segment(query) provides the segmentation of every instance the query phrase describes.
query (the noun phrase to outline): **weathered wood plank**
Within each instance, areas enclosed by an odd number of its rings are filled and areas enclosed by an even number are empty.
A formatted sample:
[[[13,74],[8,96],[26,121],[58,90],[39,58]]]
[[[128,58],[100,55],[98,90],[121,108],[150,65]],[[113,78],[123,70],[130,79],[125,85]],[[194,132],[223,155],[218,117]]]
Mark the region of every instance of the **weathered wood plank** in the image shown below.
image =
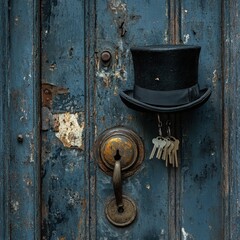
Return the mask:
[[[123,189],[124,193],[132,198],[137,204],[138,212],[138,216],[135,222],[128,227],[123,229],[112,226],[108,221],[104,213],[105,204],[108,198],[113,196],[112,178],[104,174],[101,170],[97,169],[97,212],[98,216],[97,221],[97,239],[168,239],[168,170],[161,161],[150,161],[148,158],[152,149],[152,138],[158,136],[157,121],[157,116],[154,114],[144,114],[128,109],[121,101],[118,94],[121,90],[130,89],[133,85],[133,66],[131,58],[130,47],[135,46],[151,45],[165,43],[168,41],[168,31],[167,2],[152,0],[150,1],[96,1],[96,12],[97,16],[96,27],[96,73],[95,86],[96,116],[95,121],[96,129],[96,133],[95,137],[103,131],[111,127],[120,125],[128,127],[136,131],[143,140],[145,144],[146,153],[144,162],[140,171],[127,179],[123,183]],[[111,68],[105,69],[100,66],[100,55],[103,50],[109,50],[112,54],[113,58]]]
[[[9,150],[9,136],[8,132],[9,128],[8,122],[8,110],[9,112],[8,103],[8,43],[8,5],[6,1],[2,0],[1,2],[0,15],[0,27],[1,31],[0,38],[0,47],[1,45],[0,54],[0,61],[1,65],[0,70],[0,160],[0,195],[0,239],[9,239],[9,230],[8,219],[9,221],[8,212],[8,172]]]
[[[169,169],[168,191],[169,191],[168,198],[169,203],[168,206],[168,213],[169,211],[168,220],[169,228],[168,232],[169,236],[168,235],[169,239],[180,239],[181,232],[180,231],[180,214],[181,208],[180,204],[181,200],[181,170],[180,172],[181,164],[181,157],[179,158],[180,166],[178,170],[173,168]],[[182,44],[181,37],[181,16],[182,12],[181,5],[181,1],[177,0],[168,0],[168,43],[173,44]],[[181,114],[169,114],[167,119],[170,119],[172,127],[171,131],[172,131],[173,136],[177,137],[180,141],[180,147],[182,143],[181,136]],[[178,155],[180,156],[181,152],[181,147],[180,150]]]
[[[48,110],[52,116],[52,120],[48,130],[42,132],[42,239],[88,239],[88,225],[89,217],[88,213],[89,209],[88,202],[89,181],[88,176],[89,152],[89,134],[85,134],[88,129],[88,116],[86,110],[87,101],[85,95],[87,80],[85,70],[86,57],[85,52],[85,1],[56,1],[44,0],[42,3],[42,31],[41,35],[42,51],[42,91],[43,104]]]
[[[40,206],[39,199],[40,190],[39,185],[39,159],[39,114],[39,44],[39,5],[38,1],[30,1],[24,0],[22,1],[8,1],[9,19],[9,36],[8,40],[9,50],[7,71],[9,84],[8,93],[8,100],[4,99],[9,105],[9,110],[8,114],[9,120],[9,151],[10,153],[8,167],[8,189],[4,189],[9,195],[8,200],[9,206],[5,205],[9,215],[8,222],[10,234],[9,239],[40,239],[40,230],[39,226],[40,214],[39,210]]]
[[[96,30],[96,7],[95,0],[90,0],[85,3],[85,65],[85,72],[86,76],[85,79],[86,83],[85,88],[85,99],[86,121],[86,151],[85,155],[88,169],[86,176],[89,181],[86,185],[86,188],[88,188],[88,192],[86,193],[86,197],[88,197],[89,205],[87,206],[88,210],[88,218],[86,222],[86,228],[88,229],[86,239],[97,239],[96,235],[97,229],[97,219],[98,217],[96,209],[97,202],[96,181],[97,181],[96,174],[96,170],[97,166],[95,161],[92,155],[92,149],[94,142],[94,134],[97,128],[94,121],[96,113],[95,104],[95,90],[96,92],[95,83],[95,60]]]
[[[201,88],[209,85],[212,89],[212,95],[209,101],[202,107],[187,114],[182,114],[182,143],[182,157],[181,180],[181,211],[179,212],[181,219],[180,225],[181,235],[183,239],[222,239],[222,232],[221,189],[221,149],[222,145],[221,138],[222,126],[221,115],[222,113],[221,74],[221,2],[217,1],[182,1],[182,21],[181,38],[183,43],[200,45],[202,48],[200,56],[199,69],[199,80]]]
[[[224,239],[239,239],[240,233],[239,225],[240,217],[240,209],[239,205],[240,191],[240,176],[239,157],[240,153],[239,148],[240,143],[239,140],[239,125],[240,121],[239,112],[240,100],[239,95],[240,53],[240,43],[239,39],[240,25],[239,15],[240,11],[239,1],[222,1],[222,43],[223,49],[222,56],[223,78],[222,84],[223,92],[223,110],[222,114],[223,120],[223,144],[222,155],[223,177],[222,189],[223,203],[223,211],[224,215],[223,219],[224,223],[223,233]]]

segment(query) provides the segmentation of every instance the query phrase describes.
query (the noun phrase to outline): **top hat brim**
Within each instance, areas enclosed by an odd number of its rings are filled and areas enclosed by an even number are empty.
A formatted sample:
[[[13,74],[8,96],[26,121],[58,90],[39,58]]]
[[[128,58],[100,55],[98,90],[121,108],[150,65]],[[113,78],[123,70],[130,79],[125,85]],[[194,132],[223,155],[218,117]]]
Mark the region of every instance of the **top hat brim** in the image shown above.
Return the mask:
[[[186,104],[177,106],[160,106],[148,104],[140,101],[133,97],[133,90],[128,90],[120,92],[120,96],[125,105],[132,109],[139,111],[146,112],[146,111],[155,112],[167,112],[165,113],[177,112],[186,111],[195,108],[199,107],[206,102],[209,98],[211,94],[211,89],[207,88],[205,88],[199,91],[199,97],[195,100]]]

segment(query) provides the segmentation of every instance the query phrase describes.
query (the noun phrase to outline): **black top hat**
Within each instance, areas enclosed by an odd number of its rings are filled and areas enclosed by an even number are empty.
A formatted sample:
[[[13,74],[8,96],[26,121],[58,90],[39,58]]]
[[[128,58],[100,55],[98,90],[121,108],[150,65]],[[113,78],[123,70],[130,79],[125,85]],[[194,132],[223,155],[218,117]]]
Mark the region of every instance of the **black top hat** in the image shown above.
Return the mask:
[[[211,90],[209,88],[199,89],[198,80],[198,62],[200,50],[200,46],[182,45],[160,45],[158,46],[153,46],[137,47],[131,48],[134,66],[135,78],[134,89],[121,92],[120,96],[122,100],[128,107],[141,111],[166,112],[177,112],[191,109],[195,107],[198,107],[207,101],[211,94]]]

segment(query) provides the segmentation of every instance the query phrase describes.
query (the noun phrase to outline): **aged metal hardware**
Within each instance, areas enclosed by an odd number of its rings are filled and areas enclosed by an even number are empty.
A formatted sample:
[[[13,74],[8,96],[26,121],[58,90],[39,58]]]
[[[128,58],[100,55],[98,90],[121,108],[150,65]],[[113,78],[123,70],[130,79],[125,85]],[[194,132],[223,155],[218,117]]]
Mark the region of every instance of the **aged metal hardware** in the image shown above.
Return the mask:
[[[50,109],[52,108],[52,107],[54,96],[64,94],[68,94],[68,92],[69,92],[67,88],[60,87],[49,83],[42,83],[41,87],[42,95],[42,107],[46,107]]]
[[[43,131],[49,130],[50,128],[53,124],[53,117],[51,112],[49,108],[47,107],[42,107],[42,122],[41,127]]]
[[[121,159],[122,178],[127,177],[132,175],[138,170],[142,163],[144,158],[144,146],[142,141],[140,137],[133,131],[124,127],[115,127],[105,131],[99,136],[94,145],[93,151],[94,157],[98,163],[99,167],[107,174],[111,176],[113,175],[113,171],[115,164],[115,156],[118,149]]]
[[[21,134],[20,133],[17,137],[18,142],[21,143],[23,142],[23,135]]]
[[[123,212],[123,208],[122,193],[122,183],[121,168],[121,164],[120,160],[121,158],[119,154],[119,151],[117,151],[115,158],[116,162],[115,163],[113,174],[113,186],[115,195],[116,203],[117,207],[119,212]],[[116,158],[119,156],[119,159]]]
[[[104,66],[109,66],[109,65],[111,61],[111,57],[112,59],[111,53],[108,51],[104,51],[101,53],[101,57],[102,63]]]
[[[116,128],[109,129],[105,131],[100,135],[95,143],[94,148],[94,157],[97,161],[100,168],[107,174],[113,177],[113,185],[115,197],[110,200],[106,206],[105,212],[108,219],[113,225],[123,227],[128,225],[133,222],[136,216],[137,212],[136,206],[134,202],[128,197],[122,195],[122,178],[127,177],[135,173],[139,168],[144,158],[144,149],[143,142],[137,134],[131,130],[123,127],[114,127]]]
[[[119,211],[119,208],[117,207],[115,198],[111,198],[109,202],[107,204],[105,209],[105,213],[106,215],[108,220],[114,225],[119,227],[123,227],[127,226],[133,222],[136,217],[137,213],[137,209],[136,205],[133,201],[133,200],[128,197],[124,195],[122,196],[123,204],[123,211]]]

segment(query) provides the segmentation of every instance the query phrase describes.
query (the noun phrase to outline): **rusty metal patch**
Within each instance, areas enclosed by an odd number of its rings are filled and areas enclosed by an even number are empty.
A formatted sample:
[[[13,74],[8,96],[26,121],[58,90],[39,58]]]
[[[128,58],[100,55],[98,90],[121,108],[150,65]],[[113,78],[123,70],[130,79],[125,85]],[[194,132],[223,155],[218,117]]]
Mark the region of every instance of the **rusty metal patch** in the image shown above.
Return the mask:
[[[69,92],[67,88],[59,87],[52,84],[46,83],[42,83],[42,107],[48,107],[50,110],[52,107],[53,99],[55,95],[62,94],[67,94]]]

